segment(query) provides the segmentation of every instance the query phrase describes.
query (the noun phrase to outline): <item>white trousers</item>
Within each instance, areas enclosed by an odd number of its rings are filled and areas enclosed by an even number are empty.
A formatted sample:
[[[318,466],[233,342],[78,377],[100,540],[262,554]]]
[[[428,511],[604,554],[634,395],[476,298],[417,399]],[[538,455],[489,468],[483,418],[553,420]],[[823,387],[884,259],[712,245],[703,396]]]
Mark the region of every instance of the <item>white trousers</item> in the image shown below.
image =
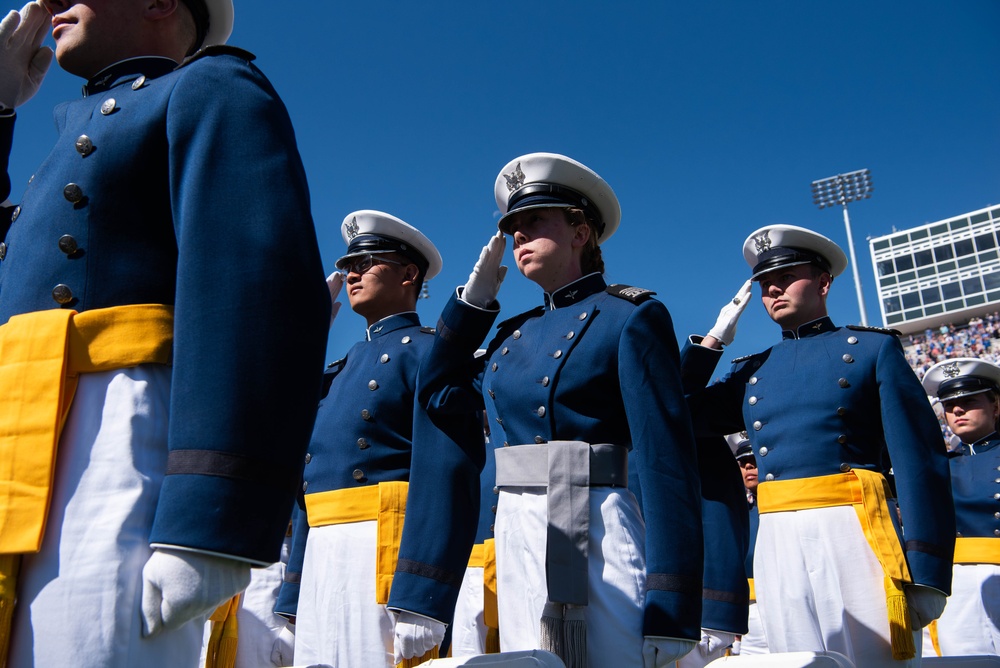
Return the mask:
[[[954,564],[953,569],[952,593],[938,622],[938,640],[942,656],[973,655],[1000,655],[1000,566],[989,564]]]
[[[325,663],[338,668],[372,668],[393,666],[393,619],[386,607],[376,603],[376,521],[368,521],[310,528],[305,550],[296,620],[295,664]]]
[[[766,637],[765,636],[758,606],[756,601],[751,601],[749,605],[748,616],[748,632],[743,635],[740,644],[740,655],[757,655],[769,653]],[[755,577],[755,586],[758,581]]]
[[[453,620],[451,650],[454,657],[485,654],[485,642],[487,630],[484,619],[484,567],[468,567],[465,573],[456,606]]]
[[[589,564],[589,604],[585,611],[589,665],[594,667],[615,666],[642,666],[642,628],[645,591],[645,529],[640,510],[632,493],[622,488],[594,487],[590,491]],[[500,493],[495,528],[498,582],[497,587],[501,651],[539,649],[540,624],[547,597],[545,561],[547,510],[545,493],[534,488],[503,488]]]
[[[151,553],[148,540],[166,464],[171,369],[160,365],[145,365],[134,368],[82,375],[59,445],[52,501],[41,552],[23,558],[13,625],[10,664],[13,668],[61,666],[105,668],[194,668],[198,660],[203,618],[146,640],[141,636],[141,569]]]
[[[882,568],[866,540],[853,506],[837,507],[761,514],[754,561],[755,587],[759,609],[770,652],[817,651],[836,651],[850,658],[856,666],[868,668],[903,668],[920,665],[920,633],[913,634],[918,657],[910,661],[896,661],[892,659]]]

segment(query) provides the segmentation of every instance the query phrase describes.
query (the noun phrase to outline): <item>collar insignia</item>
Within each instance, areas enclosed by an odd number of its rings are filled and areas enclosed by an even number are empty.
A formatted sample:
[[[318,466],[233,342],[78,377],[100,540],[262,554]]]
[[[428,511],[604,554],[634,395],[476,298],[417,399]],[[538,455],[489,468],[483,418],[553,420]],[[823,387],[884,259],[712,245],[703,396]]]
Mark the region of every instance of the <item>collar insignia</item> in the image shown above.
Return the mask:
[[[372,333],[376,334],[381,332],[383,328],[383,325],[379,325],[371,329]]]
[[[959,367],[957,363],[952,363],[943,367],[942,370],[943,375],[948,378],[951,379],[958,377],[961,373]]]
[[[504,174],[507,184],[508,191],[512,192],[524,185],[525,180],[525,176],[521,168],[520,163],[518,163],[514,171],[510,174]]]
[[[565,293],[565,298],[569,300],[575,300],[575,298],[578,292],[578,290],[572,290]]]
[[[771,249],[772,242],[769,238],[769,234],[766,229],[761,235],[754,237],[755,249],[758,255]]]
[[[349,239],[352,240],[358,235],[359,231],[359,226],[357,222],[356,217],[353,217],[351,221],[347,226],[347,234]]]

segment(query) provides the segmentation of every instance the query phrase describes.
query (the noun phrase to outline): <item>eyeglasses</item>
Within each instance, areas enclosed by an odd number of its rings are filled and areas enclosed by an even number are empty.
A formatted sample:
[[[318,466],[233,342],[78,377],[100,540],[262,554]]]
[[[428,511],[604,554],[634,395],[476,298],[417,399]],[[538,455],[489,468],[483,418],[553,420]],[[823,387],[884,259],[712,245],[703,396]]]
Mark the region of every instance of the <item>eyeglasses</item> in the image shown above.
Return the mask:
[[[353,273],[361,275],[368,271],[374,264],[392,264],[402,266],[409,264],[387,258],[381,255],[376,256],[370,253],[355,257],[345,261],[339,269],[343,274]]]

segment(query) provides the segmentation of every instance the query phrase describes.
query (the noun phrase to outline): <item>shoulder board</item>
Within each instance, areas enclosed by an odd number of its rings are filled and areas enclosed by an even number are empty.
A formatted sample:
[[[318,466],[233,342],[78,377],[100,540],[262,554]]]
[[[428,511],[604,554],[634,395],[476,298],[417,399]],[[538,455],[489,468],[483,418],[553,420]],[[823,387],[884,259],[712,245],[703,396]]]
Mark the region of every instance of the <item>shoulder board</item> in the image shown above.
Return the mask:
[[[750,359],[754,358],[757,354],[753,354],[742,356],[731,360],[731,364],[735,364],[750,360]]]
[[[518,325],[529,318],[541,315],[544,311],[544,306],[537,306],[535,308],[511,317],[503,321],[497,325],[497,329],[502,329],[505,327]]]
[[[346,357],[345,357],[328,364],[326,368],[327,372],[335,370],[339,372],[346,362]]]
[[[432,335],[436,333],[436,329],[432,327],[422,326],[419,331],[425,334],[432,334]]]
[[[631,302],[635,304],[643,303],[654,296],[656,292],[647,289],[620,284],[612,284],[606,288],[606,292],[611,295]]]
[[[888,328],[870,327],[851,325],[847,325],[846,328],[855,331],[865,331],[879,333],[888,335],[892,335],[897,337],[902,336],[901,332],[897,330]]]
[[[224,55],[233,55],[251,62],[257,57],[250,52],[237,47],[225,45],[212,45],[204,47],[182,61],[178,67],[178,69],[183,67],[205,56]]]

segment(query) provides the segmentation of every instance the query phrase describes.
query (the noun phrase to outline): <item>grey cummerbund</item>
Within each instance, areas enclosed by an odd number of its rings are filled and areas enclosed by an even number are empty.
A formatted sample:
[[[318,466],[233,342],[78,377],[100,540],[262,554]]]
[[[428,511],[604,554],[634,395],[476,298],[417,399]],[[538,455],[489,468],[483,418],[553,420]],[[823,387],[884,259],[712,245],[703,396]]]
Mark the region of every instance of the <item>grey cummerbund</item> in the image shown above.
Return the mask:
[[[494,449],[496,461],[496,486],[501,487],[549,487],[549,448],[558,448],[568,441],[552,441],[542,444],[528,444]],[[589,480],[590,486],[613,486],[628,487],[628,452],[625,447],[613,444],[589,444],[590,452],[590,467]]]

